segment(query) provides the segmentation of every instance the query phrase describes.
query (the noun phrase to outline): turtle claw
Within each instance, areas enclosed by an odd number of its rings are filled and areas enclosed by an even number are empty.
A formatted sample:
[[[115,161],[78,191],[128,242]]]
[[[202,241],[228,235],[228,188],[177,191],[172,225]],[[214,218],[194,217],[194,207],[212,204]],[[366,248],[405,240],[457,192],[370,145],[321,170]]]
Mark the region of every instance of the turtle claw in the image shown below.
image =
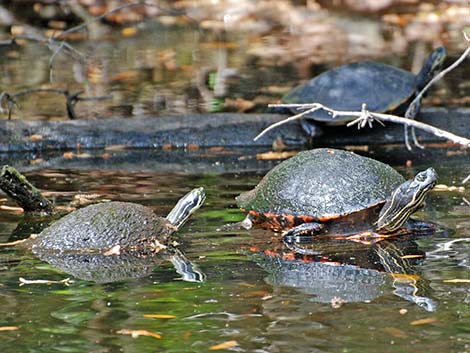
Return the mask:
[[[317,234],[319,232],[324,228],[324,224],[313,222],[308,223],[304,223],[292,228],[284,233],[282,238],[283,242],[291,244],[296,243],[306,243],[311,242],[313,238],[312,236]]]

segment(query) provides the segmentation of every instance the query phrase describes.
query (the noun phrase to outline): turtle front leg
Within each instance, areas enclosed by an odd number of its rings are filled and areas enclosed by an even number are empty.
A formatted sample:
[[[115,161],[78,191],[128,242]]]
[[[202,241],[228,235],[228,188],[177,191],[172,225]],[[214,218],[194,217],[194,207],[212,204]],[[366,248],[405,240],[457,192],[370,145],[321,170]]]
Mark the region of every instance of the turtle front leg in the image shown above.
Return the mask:
[[[325,227],[324,224],[319,223],[315,222],[311,222],[307,223],[304,223],[290,229],[283,234],[282,240],[287,243],[303,243],[311,241],[312,236],[317,235]]]

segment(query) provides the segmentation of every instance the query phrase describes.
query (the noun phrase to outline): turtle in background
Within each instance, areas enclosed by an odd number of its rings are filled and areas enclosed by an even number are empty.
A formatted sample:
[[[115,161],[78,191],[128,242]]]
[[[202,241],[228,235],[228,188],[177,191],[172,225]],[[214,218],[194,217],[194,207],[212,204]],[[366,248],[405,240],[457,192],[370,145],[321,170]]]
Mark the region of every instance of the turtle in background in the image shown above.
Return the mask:
[[[390,65],[372,61],[364,61],[348,64],[329,70],[294,88],[282,98],[282,103],[289,104],[319,103],[337,111],[360,111],[363,103],[367,105],[369,111],[378,113],[395,112],[402,114],[408,109],[408,105],[431,80],[440,69],[446,57],[446,48],[438,47],[427,58],[418,74],[412,73]],[[320,109],[305,115],[301,121],[302,127],[307,134],[313,136],[317,134],[317,128],[314,122],[319,122],[329,125],[344,125],[357,117],[343,116],[334,117],[327,111]],[[407,118],[414,119],[420,109],[420,99],[414,102],[407,114]],[[297,109],[292,109],[293,114],[299,113]]]

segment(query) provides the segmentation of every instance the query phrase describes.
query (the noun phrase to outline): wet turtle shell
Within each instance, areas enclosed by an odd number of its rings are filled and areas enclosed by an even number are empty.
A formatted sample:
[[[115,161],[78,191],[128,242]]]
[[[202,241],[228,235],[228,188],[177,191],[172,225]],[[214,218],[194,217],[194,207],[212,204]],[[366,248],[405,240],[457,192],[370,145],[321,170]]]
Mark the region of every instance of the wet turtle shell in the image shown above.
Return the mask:
[[[309,151],[305,151],[281,163],[270,171],[266,175],[254,189],[244,193],[237,197],[237,203],[240,208],[250,213],[255,219],[267,222],[268,227],[276,229],[286,229],[305,222],[326,222],[339,219],[363,210],[374,210],[373,214],[364,214],[364,221],[371,224],[377,220],[373,215],[377,215],[380,208],[395,189],[406,180],[391,167],[381,162],[346,151],[330,149],[315,149]]]
[[[32,240],[32,251],[51,250],[94,253],[92,252],[108,252],[115,247],[117,252],[125,251],[130,252],[156,252],[167,247],[163,244],[168,240],[169,236],[183,225],[192,213],[196,211],[203,203],[205,199],[205,192],[203,186],[192,190],[181,198],[165,218],[155,215],[151,209],[141,205],[127,202],[113,202],[91,205],[73,212],[60,219],[41,232],[37,238]]]
[[[124,249],[148,249],[157,246],[159,241],[163,242],[177,229],[165,218],[155,215],[150,208],[135,203],[112,201],[114,202],[95,204],[75,211],[58,220],[40,233],[33,243],[32,249],[45,249],[65,251],[74,251],[93,252],[106,251],[117,245]]]
[[[325,72],[315,77],[309,81],[295,88],[283,97],[283,103],[319,103],[336,110],[345,111],[360,111],[363,103],[366,103],[369,111],[381,113],[395,110],[410,100],[417,90],[421,90],[429,81],[440,66],[446,55],[445,49],[441,47],[433,51],[425,62],[421,71],[418,75],[409,72],[396,67],[377,62],[365,61],[344,65]],[[318,110],[306,115],[307,118],[331,124],[342,124],[355,118],[344,116],[333,118],[331,114],[323,110]],[[295,109],[294,114],[299,112]]]

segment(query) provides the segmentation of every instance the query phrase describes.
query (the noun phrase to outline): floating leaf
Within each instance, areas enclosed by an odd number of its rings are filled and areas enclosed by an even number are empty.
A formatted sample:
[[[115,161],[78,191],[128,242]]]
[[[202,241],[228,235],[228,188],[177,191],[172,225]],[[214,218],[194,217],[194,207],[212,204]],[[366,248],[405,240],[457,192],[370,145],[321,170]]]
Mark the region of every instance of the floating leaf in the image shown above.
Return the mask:
[[[120,145],[113,145],[107,146],[105,147],[105,151],[121,151],[127,149],[127,146],[122,144]]]
[[[134,36],[138,31],[138,29],[134,27],[126,27],[121,30],[122,35],[126,37]]]
[[[115,333],[126,335],[131,335],[133,339],[134,338],[138,338],[140,336],[147,336],[152,337],[157,339],[161,339],[161,335],[157,333],[152,332],[145,330],[135,330],[123,329],[118,331]]]
[[[143,314],[144,318],[150,318],[167,319],[176,318],[176,316],[175,315],[165,314]]]
[[[428,324],[436,322],[438,320],[434,317],[430,317],[428,318],[415,320],[411,322],[410,321],[410,325],[415,326]]]
[[[10,331],[19,330],[19,327],[17,326],[2,326],[1,328],[0,326],[0,331]]]
[[[227,341],[223,343],[217,345],[211,346],[207,349],[212,350],[220,350],[230,348],[238,345],[238,342],[234,340],[230,340],[232,341]]]
[[[43,136],[39,134],[34,134],[29,137],[29,138],[32,142],[36,142],[41,141],[43,140]]]
[[[470,279],[446,279],[448,280],[443,280],[444,283],[470,283]]]
[[[385,332],[396,338],[406,338],[407,336],[407,334],[402,330],[395,327],[386,327],[382,330]]]
[[[256,157],[258,160],[269,160],[286,159],[295,155],[298,154],[298,151],[289,151],[279,152],[269,151],[271,152],[261,153],[257,154]]]

